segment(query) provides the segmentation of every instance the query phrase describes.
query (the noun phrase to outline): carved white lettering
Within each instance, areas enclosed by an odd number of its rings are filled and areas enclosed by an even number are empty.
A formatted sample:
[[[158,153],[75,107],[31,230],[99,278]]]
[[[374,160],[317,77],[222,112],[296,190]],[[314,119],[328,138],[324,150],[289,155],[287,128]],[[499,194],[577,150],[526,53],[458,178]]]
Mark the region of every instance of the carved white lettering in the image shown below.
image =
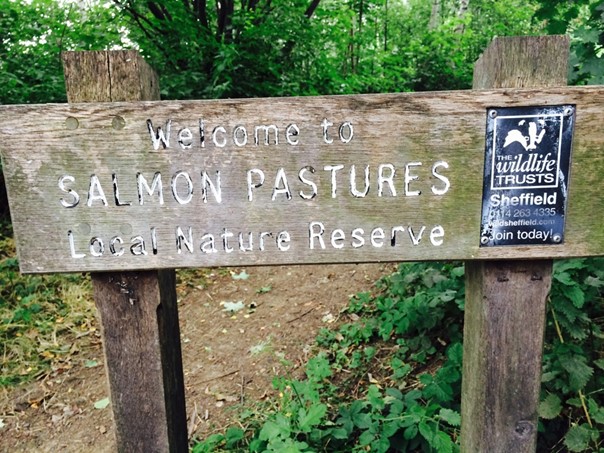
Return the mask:
[[[449,167],[448,163],[444,161],[438,161],[433,164],[432,169],[432,175],[443,183],[444,186],[440,188],[432,185],[431,189],[434,195],[443,195],[448,192],[450,186],[450,182],[448,178],[442,175],[436,171],[440,168],[448,169]]]
[[[169,147],[171,123],[172,120],[170,119],[166,122],[165,129],[165,134],[161,127],[157,127],[157,131],[154,130],[152,122],[149,118],[147,124],[148,130],[151,137],[152,143],[154,150],[159,150],[160,144],[165,149]]]
[[[80,201],[80,197],[78,193],[74,190],[70,188],[65,186],[65,182],[71,183],[75,183],[75,178],[70,175],[65,175],[60,177],[58,185],[61,190],[65,192],[71,196],[71,200],[67,200],[64,198],[60,198],[61,205],[67,208],[72,208],[77,206]]]
[[[192,147],[193,141],[193,135],[190,129],[188,128],[184,128],[179,131],[178,136],[178,142],[182,149],[189,149]]]
[[[154,175],[151,186],[150,188],[147,181],[141,173],[137,173],[136,177],[139,203],[141,206],[144,205],[144,198],[143,194],[146,192],[148,196],[152,196],[157,191],[160,206],[164,204],[163,191],[161,176],[161,172],[156,172]]]
[[[286,142],[290,145],[294,145],[292,146],[298,145],[299,141],[299,137],[300,131],[299,127],[295,124],[291,124],[287,126],[286,131]]]
[[[422,166],[422,162],[412,162],[405,165],[405,196],[418,196],[422,193],[420,190],[411,190],[410,185],[411,181],[418,180],[420,176],[411,174],[411,167],[417,167]]]
[[[173,175],[171,183],[171,187],[173,196],[176,201],[181,205],[188,204],[192,200],[193,196],[193,182],[191,178],[187,172],[182,171],[178,171]],[[184,179],[185,183],[185,194],[183,198],[179,192],[178,188],[179,182],[178,184],[179,179]]]
[[[95,200],[100,200],[104,206],[107,206],[108,204],[107,200],[99,180],[97,176],[94,173],[90,178],[90,183],[88,193],[87,204],[90,208]]]
[[[291,200],[292,197],[288,182],[285,173],[284,168],[279,168],[275,180],[272,196],[272,201],[275,201],[278,195],[285,195],[287,200]]]
[[[315,171],[315,168],[311,166],[308,166],[301,168],[298,175],[299,179],[303,184],[308,185],[312,191],[309,195],[301,190],[299,192],[300,197],[306,200],[310,200],[316,197],[318,188],[316,184],[311,180],[305,177],[304,173],[309,172],[314,175]]]
[[[247,185],[248,201],[253,201],[253,190],[262,186],[265,180],[265,176],[263,171],[259,169],[252,169],[247,171]],[[254,174],[258,177],[259,181],[255,182]]]

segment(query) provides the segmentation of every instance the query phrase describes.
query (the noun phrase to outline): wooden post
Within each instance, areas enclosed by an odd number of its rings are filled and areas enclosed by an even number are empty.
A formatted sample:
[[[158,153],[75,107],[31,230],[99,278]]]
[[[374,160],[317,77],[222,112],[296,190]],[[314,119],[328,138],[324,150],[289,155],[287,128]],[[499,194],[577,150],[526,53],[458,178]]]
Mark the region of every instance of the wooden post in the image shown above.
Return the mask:
[[[116,430],[117,450],[121,452],[184,452],[188,450],[187,439],[183,372],[176,298],[175,273],[173,269],[158,271],[98,273],[92,274],[95,301],[101,320],[106,365]],[[156,74],[135,51],[118,51],[114,52],[68,52],[63,54],[64,71],[69,102],[108,102],[154,100],[159,99],[159,88]],[[112,127],[121,128],[120,119]]]
[[[552,260],[533,260],[529,261],[478,261],[466,262],[466,302],[465,306],[461,450],[468,453],[487,452],[534,452],[536,448],[537,427],[546,303],[551,284]],[[474,74],[474,89],[496,88],[547,87],[566,85],[569,44],[568,38],[563,36],[496,38],[476,64]]]

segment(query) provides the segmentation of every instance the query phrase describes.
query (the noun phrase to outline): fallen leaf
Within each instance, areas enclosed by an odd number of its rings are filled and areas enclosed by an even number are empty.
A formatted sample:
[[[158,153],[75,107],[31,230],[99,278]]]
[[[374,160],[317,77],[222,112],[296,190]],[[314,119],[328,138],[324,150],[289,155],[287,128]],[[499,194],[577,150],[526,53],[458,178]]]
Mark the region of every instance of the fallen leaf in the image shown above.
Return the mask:
[[[322,321],[328,323],[332,323],[336,320],[335,319],[334,315],[330,313],[327,313],[322,317]]]
[[[224,311],[235,313],[241,310],[246,307],[242,301],[238,301],[236,302],[223,302],[220,304],[224,306]]]
[[[99,400],[94,403],[94,408],[97,409],[105,409],[109,404],[109,398],[106,398]]]
[[[245,270],[238,274],[234,274],[233,272],[232,276],[233,280],[247,280],[249,277],[249,275]]]
[[[86,360],[84,364],[84,366],[88,368],[92,368],[98,366],[98,362],[94,360]]]
[[[271,291],[272,290],[272,286],[268,285],[260,288],[256,291],[256,293],[261,294],[267,293]]]

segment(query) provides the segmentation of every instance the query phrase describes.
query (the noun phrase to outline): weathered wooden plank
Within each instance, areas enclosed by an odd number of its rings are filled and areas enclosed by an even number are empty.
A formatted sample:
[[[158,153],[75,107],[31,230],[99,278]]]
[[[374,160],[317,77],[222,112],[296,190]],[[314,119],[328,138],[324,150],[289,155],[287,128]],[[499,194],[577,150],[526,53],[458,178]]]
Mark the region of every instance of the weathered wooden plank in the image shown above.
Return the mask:
[[[537,435],[537,409],[539,401],[546,299],[551,285],[551,271],[552,265],[550,260],[527,260],[523,261],[478,261],[466,263],[466,297],[464,327],[464,354],[462,388],[462,451],[467,453],[480,452],[505,453],[509,452],[528,453],[535,451]]]
[[[464,350],[462,396],[462,451],[470,453],[479,452],[508,452],[529,453],[535,451],[537,436],[537,409],[539,401],[546,303],[551,286],[552,260],[513,261],[466,261],[466,294],[464,328]],[[478,88],[555,86],[565,84],[569,45],[569,39],[564,36],[499,38],[492,43],[475,66],[474,87]],[[576,170],[572,178],[578,183],[586,173]]]
[[[98,273],[92,273],[95,302],[101,322],[105,361],[115,425],[117,452],[138,452],[159,451],[184,452],[188,450],[183,376],[176,294],[175,272],[172,268],[159,271]],[[66,52],[63,57],[67,93],[69,101],[127,101],[160,99],[156,75],[135,51],[113,52]],[[118,122],[113,125],[119,128],[122,123]]]
[[[576,87],[572,88],[474,91],[302,98],[0,107],[0,146],[9,183],[9,192],[22,272],[140,269],[232,265],[462,259],[498,259],[604,255],[604,226],[593,213],[604,210],[601,178],[604,168],[603,87]],[[577,108],[565,240],[561,245],[480,248],[480,219],[487,107],[576,104]],[[161,174],[163,205],[160,201],[158,185],[150,196],[155,174]],[[274,125],[278,133],[278,145],[272,132],[265,145],[265,128]],[[159,126],[165,135],[170,121],[170,143],[157,139]],[[365,194],[365,168],[369,169],[369,188]],[[248,246],[251,233],[253,251],[244,251]],[[147,121],[151,121],[154,139],[149,132]]]

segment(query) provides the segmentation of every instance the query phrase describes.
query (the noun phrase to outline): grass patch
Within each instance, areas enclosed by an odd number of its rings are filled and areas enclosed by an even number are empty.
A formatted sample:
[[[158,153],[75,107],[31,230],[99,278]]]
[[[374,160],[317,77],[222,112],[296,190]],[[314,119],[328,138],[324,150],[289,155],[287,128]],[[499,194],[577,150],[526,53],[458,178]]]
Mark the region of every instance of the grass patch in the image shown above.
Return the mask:
[[[90,279],[79,274],[65,275],[20,275],[11,228],[9,224],[1,224],[0,229],[0,342],[2,346],[2,355],[0,361],[0,386],[14,386],[44,375],[59,367],[69,367],[70,358],[77,349],[73,344],[76,339],[96,332],[96,327]]]

